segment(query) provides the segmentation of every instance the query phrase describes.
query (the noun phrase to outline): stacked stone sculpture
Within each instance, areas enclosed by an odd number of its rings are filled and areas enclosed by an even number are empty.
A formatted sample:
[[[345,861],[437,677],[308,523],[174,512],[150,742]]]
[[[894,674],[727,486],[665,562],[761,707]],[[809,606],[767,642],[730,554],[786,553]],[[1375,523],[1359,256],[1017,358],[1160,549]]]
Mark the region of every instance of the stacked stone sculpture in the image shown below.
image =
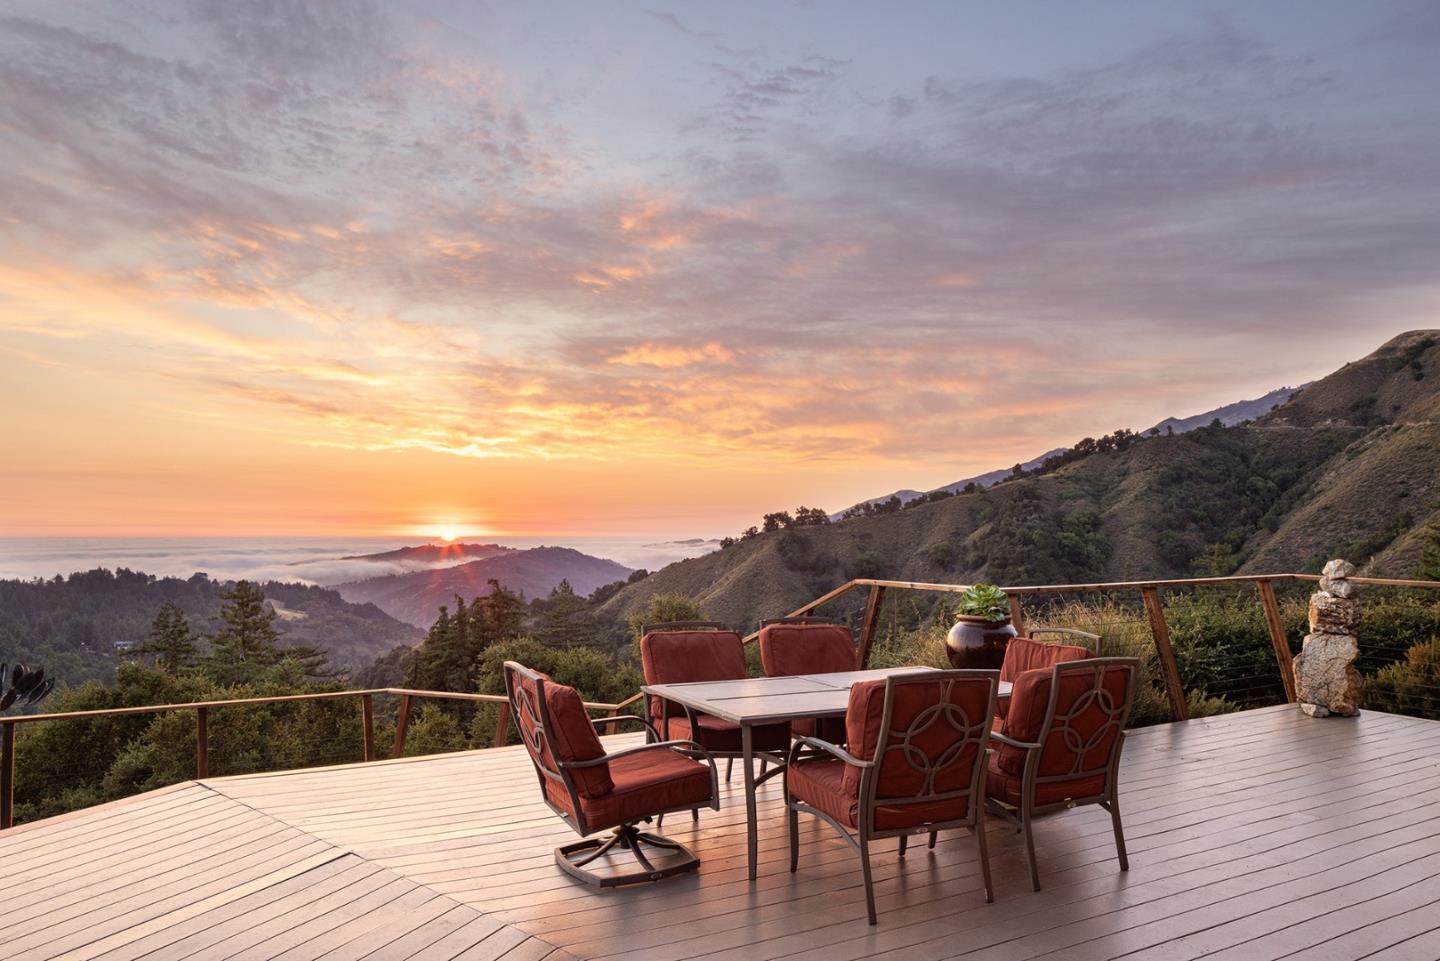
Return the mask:
[[[1357,586],[1348,580],[1355,574],[1355,567],[1345,560],[1331,560],[1324,567],[1317,591],[1311,597],[1309,607],[1309,634],[1304,638],[1302,650],[1293,660],[1298,702],[1302,710],[1311,717],[1325,717],[1330,715],[1351,716],[1358,714],[1362,687],[1361,677],[1354,665],[1358,654],[1358,644],[1355,634],[1360,622],[1360,604],[1356,596]]]

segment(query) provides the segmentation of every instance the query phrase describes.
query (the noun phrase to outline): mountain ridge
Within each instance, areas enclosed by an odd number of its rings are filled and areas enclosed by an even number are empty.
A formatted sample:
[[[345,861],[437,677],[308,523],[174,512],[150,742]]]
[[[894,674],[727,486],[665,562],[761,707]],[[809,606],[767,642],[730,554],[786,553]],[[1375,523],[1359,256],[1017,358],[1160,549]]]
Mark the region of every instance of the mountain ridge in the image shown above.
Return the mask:
[[[1280,387],[1252,400],[1242,400],[1184,418],[1168,417],[1141,433],[1168,432],[1180,433],[1208,425],[1217,419],[1227,427],[1259,417],[1284,402],[1308,384],[1296,388]],[[990,487],[1014,473],[1014,467],[996,469],[925,491],[901,489],[887,495],[867,499],[829,516],[832,521],[841,519],[846,513],[868,505],[878,505],[898,497],[902,506],[927,495],[939,493],[957,493],[972,484],[982,488]],[[1055,448],[1018,465],[1023,471],[1031,471],[1051,458],[1063,453],[1067,448]]]
[[[855,576],[950,582],[1040,583],[1183,576],[1198,573],[1312,569],[1327,556],[1347,555],[1366,571],[1414,571],[1427,530],[1440,518],[1440,331],[1420,330],[1399,334],[1371,354],[1293,392],[1283,404],[1243,424],[1143,435],[1126,432],[1035,472],[981,490],[914,505],[894,512],[760,534],[711,554],[675,563],[616,593],[601,610],[616,619],[641,608],[657,593],[682,593],[696,598],[707,616],[743,625],[788,611]]]
[[[456,594],[468,600],[490,593],[490,579],[529,598],[544,596],[565,580],[578,595],[587,595],[599,587],[627,579],[633,569],[608,559],[595,557],[567,547],[543,546],[492,556],[457,565],[363,579],[341,583],[334,588],[349,602],[370,602],[395,618],[418,627],[428,627],[434,620],[441,604],[450,604]]]

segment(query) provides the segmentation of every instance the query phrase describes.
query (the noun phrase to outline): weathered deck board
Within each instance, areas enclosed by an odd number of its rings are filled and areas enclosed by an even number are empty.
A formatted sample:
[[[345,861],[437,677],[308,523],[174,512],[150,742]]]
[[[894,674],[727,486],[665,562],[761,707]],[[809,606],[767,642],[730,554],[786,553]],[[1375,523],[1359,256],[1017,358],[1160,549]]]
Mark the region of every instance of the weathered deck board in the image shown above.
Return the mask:
[[[0,835],[0,877],[31,920],[5,957],[139,959],[471,959],[807,959],[1146,959],[1427,959],[1440,957],[1440,723],[1369,713],[1358,719],[1308,720],[1292,708],[1276,708],[1141,730],[1130,737],[1123,765],[1121,794],[1133,870],[1117,871],[1108,816],[1093,807],[1044,818],[1036,831],[1044,891],[1030,892],[1018,835],[993,818],[988,829],[998,900],[983,903],[973,838],[959,831],[899,858],[893,841],[879,844],[874,858],[879,927],[866,926],[858,864],[851,850],[814,819],[804,819],[800,872],[788,873],[779,779],[761,788],[760,878],[748,882],[738,774],[721,811],[667,818],[664,832],[694,847],[704,860],[699,873],[656,884],[600,893],[576,883],[554,867],[550,848],[574,837],[541,802],[531,764],[518,748],[204,781]]]

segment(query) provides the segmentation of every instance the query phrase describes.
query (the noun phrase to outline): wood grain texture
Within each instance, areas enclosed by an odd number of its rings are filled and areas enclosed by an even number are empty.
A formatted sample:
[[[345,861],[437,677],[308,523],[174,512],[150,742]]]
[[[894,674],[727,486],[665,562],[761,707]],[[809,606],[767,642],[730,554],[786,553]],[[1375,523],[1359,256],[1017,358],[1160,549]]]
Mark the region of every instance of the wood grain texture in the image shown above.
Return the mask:
[[[748,882],[739,776],[728,786],[722,811],[668,819],[663,829],[702,856],[698,874],[606,893],[578,884],[555,868],[550,849],[575,837],[542,803],[530,761],[518,747],[204,781],[32,825],[0,840],[2,888],[27,920],[0,950],[6,959],[371,959],[612,959],[673,961],[691,958],[818,961],[857,959],[1165,959],[1348,961],[1440,958],[1440,723],[1369,712],[1353,719],[1309,719],[1287,706],[1140,729],[1129,737],[1120,776],[1132,869],[1119,873],[1105,812],[1085,808],[1041,818],[1036,833],[1045,890],[1029,892],[1020,837],[994,817],[988,826],[997,900],[984,904],[973,841],[962,832],[943,835],[933,853],[917,844],[902,858],[892,840],[875,844],[874,868],[880,924],[867,926],[857,858],[825,825],[802,819],[800,871],[789,874],[779,779],[760,787],[759,878]],[[629,733],[605,739],[614,748],[640,741]]]

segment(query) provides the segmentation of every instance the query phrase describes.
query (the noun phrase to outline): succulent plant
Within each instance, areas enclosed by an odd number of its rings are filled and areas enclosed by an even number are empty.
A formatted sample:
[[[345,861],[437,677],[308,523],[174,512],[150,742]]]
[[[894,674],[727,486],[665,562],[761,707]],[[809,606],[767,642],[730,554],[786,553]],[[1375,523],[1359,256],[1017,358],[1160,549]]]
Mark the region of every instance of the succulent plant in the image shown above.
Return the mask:
[[[988,622],[1002,622],[1010,620],[1010,611],[1008,595],[996,586],[985,584],[975,584],[960,594],[958,615],[981,618]]]
[[[21,664],[12,666],[0,663],[0,711],[4,711],[17,703],[22,706],[33,706],[45,698],[53,689],[55,682],[54,677],[47,679],[43,669],[32,670]]]

